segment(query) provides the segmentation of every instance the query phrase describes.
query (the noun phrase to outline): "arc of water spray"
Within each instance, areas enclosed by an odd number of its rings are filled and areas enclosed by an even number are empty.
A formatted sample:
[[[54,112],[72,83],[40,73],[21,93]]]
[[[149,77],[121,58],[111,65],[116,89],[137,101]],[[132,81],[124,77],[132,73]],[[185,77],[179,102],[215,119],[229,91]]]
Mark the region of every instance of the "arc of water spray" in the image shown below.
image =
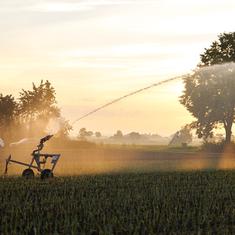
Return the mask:
[[[190,73],[182,75],[178,76],[177,76],[161,81],[148,86],[137,90],[120,97],[109,102],[87,113],[74,121],[72,124],[73,125],[77,122],[97,112],[102,109],[107,107],[124,99],[130,96],[132,96],[136,94],[149,89],[153,87],[161,85],[165,83],[172,82],[170,81],[186,78],[191,75],[190,74]]]

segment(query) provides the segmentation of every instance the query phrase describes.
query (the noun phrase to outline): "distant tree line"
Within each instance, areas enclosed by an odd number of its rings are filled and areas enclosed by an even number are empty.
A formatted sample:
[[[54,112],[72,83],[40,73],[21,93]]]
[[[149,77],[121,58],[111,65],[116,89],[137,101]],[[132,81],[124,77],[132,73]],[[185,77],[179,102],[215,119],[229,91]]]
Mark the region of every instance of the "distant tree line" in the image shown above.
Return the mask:
[[[94,133],[93,131],[89,131],[85,128],[81,128],[79,131],[79,133],[77,137],[79,138],[77,139],[84,140],[85,140],[90,137],[95,136],[96,138],[100,138],[102,136],[101,132],[97,131]]]

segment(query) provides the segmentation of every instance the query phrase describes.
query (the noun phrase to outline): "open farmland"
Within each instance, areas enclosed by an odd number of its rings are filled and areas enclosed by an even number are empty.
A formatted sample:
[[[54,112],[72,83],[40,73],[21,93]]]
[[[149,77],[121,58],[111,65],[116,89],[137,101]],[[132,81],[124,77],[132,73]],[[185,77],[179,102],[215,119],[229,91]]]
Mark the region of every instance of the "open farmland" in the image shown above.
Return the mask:
[[[177,149],[158,146],[139,146],[119,146],[86,148],[68,149],[45,148],[44,152],[55,153],[60,153],[61,157],[55,170],[55,175],[60,176],[72,176],[88,174],[95,174],[127,172],[143,172],[195,170],[228,169],[235,169],[235,156],[233,152],[226,152],[222,154],[197,152],[193,149]],[[5,158],[11,153],[13,159],[28,163],[31,159],[32,148],[15,148],[8,151],[2,152],[0,156],[1,166],[0,172],[3,173],[5,162]],[[9,175],[21,175],[22,172],[26,167],[10,163],[8,171]]]
[[[1,213],[0,222],[0,234],[24,234],[235,234],[235,171],[193,171],[191,172],[176,172],[109,174],[72,177],[59,177],[46,182],[38,179],[28,180],[12,177],[0,179],[0,209]]]

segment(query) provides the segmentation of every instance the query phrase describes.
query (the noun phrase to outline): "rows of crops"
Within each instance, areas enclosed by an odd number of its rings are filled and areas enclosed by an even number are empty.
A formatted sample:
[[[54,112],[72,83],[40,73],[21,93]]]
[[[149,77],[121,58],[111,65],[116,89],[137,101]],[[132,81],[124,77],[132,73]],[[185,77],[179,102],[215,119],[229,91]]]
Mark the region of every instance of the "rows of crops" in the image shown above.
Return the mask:
[[[235,234],[235,171],[212,171],[208,172],[147,173],[106,175],[95,176],[65,177],[44,181],[37,179],[24,181],[20,178],[0,178],[0,233],[5,235],[24,234],[118,234],[217,234]]]

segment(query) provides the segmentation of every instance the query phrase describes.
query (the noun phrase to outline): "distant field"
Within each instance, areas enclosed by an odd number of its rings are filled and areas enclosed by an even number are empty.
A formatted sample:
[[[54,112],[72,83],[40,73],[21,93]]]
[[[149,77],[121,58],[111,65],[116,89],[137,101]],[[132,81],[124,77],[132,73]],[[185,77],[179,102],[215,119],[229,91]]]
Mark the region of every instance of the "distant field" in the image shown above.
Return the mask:
[[[56,168],[55,173],[57,175],[77,175],[88,174],[107,173],[130,172],[145,172],[168,171],[197,170],[226,169],[235,169],[235,154],[228,153],[218,154],[201,153],[197,147],[179,148],[170,148],[166,146],[146,146],[132,145],[128,146],[116,145],[107,145],[90,148],[85,148],[63,149],[59,148],[53,149],[48,148],[43,152],[55,152],[61,154],[61,158]],[[30,154],[33,149],[12,149],[0,153],[1,169],[1,173],[3,173],[5,161],[4,160],[8,155],[11,152],[13,160],[14,159],[25,162],[29,162],[31,157]],[[12,164],[9,167],[9,174],[20,175],[25,167]]]
[[[20,178],[0,178],[0,234],[8,235],[29,234],[81,234],[85,235],[106,234],[117,234],[121,235],[130,234],[200,234],[235,234],[235,171],[210,171],[204,172],[196,171],[194,172],[170,172],[119,174],[110,174],[73,177],[61,177],[46,181],[42,181],[38,178],[33,180],[24,180]]]
[[[200,146],[189,146],[185,147],[177,146],[159,145],[144,145],[128,144],[130,145],[122,144],[123,145],[117,144],[108,144],[104,145],[98,145],[98,148],[109,149],[113,149],[132,150],[138,150],[152,152],[183,152],[181,151],[188,152],[193,152],[191,153],[197,152],[200,150]]]

